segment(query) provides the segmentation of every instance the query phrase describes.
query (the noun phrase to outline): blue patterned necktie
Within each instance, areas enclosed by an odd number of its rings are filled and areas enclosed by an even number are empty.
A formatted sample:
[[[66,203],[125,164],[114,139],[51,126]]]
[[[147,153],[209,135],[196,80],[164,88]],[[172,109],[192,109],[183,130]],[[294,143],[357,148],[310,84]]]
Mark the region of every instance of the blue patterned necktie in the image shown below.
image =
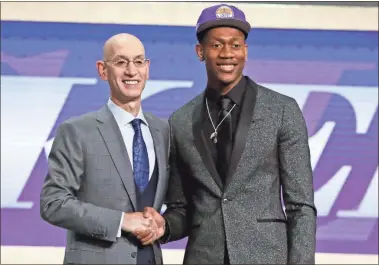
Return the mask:
[[[140,119],[135,119],[131,122],[135,132],[133,142],[133,160],[134,176],[135,182],[140,192],[143,192],[147,185],[149,181],[149,162],[147,150],[145,143],[143,139],[141,128],[141,124],[142,120]]]

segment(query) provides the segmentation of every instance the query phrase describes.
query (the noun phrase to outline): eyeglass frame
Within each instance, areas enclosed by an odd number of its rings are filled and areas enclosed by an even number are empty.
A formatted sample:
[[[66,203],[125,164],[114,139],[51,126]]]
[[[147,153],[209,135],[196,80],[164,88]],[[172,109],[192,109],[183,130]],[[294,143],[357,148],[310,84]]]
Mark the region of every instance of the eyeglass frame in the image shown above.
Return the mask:
[[[124,58],[117,58],[119,59],[107,60],[103,62],[105,63],[109,62],[113,65],[118,68],[125,69],[129,66],[129,63],[133,62],[133,65],[137,68],[141,68],[145,66],[150,60],[151,59],[143,58],[138,58],[133,60],[129,60]],[[121,61],[125,61],[127,63],[124,67],[116,65],[117,61],[118,62]],[[135,63],[135,61],[140,60],[144,62],[144,64],[139,66],[138,67]]]

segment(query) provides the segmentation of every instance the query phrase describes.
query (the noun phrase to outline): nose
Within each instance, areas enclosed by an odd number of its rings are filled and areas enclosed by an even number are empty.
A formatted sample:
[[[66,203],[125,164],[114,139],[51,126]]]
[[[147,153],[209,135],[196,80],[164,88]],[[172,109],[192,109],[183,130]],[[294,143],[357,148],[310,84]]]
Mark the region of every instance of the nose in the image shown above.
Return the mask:
[[[234,56],[234,54],[230,46],[228,45],[224,45],[221,50],[219,54],[219,57],[222,58],[233,58]]]
[[[137,67],[135,66],[133,62],[129,62],[124,71],[126,75],[131,77],[137,75],[138,71],[137,72]]]

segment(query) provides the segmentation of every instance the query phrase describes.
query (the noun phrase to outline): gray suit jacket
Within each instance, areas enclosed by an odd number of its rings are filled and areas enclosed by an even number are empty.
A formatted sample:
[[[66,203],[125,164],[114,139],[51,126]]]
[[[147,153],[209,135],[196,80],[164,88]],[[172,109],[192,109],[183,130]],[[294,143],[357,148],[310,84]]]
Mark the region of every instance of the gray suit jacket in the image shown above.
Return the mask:
[[[40,199],[40,211],[42,219],[52,224],[68,230],[64,263],[91,264],[136,264],[137,243],[130,234],[117,237],[122,212],[134,212],[137,205],[136,193],[132,169],[125,145],[115,119],[106,105],[101,110],[70,119],[62,123],[59,127],[48,160],[48,173],[43,186]],[[147,113],[144,113],[154,141],[159,173],[159,178],[153,206],[158,212],[161,208],[167,187],[167,165],[169,142],[169,129],[167,123]],[[157,264],[162,263],[162,255],[159,244],[154,243],[154,253]]]
[[[173,114],[169,121],[171,129],[171,143],[170,160],[171,174],[166,203],[168,208],[164,215],[168,221],[169,235],[167,241],[174,241],[189,236],[184,259],[184,264],[223,264],[226,249],[231,264],[314,264],[316,221],[316,214],[308,138],[305,121],[295,100],[254,83],[248,78],[245,100],[236,134],[236,140],[232,153],[231,162],[225,186],[221,181],[204,139],[210,136],[203,133],[202,124],[207,118],[204,113],[204,93],[195,98]],[[281,189],[283,193],[285,208],[284,212],[281,201]]]

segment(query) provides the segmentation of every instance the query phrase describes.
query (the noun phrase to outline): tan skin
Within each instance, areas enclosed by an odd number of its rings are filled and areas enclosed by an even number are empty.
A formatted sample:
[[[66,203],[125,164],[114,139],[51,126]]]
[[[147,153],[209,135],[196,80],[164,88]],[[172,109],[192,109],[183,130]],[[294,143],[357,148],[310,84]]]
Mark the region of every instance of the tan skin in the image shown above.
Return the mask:
[[[165,221],[164,219],[154,208],[150,207],[145,207],[144,212],[143,214],[148,218],[152,218],[155,222],[152,231],[156,233],[154,234],[148,230],[138,229],[136,229],[133,233],[142,244],[143,245],[148,245],[153,243],[164,235]]]
[[[234,28],[226,27],[218,27],[208,31],[202,42],[196,45],[196,53],[200,60],[205,62],[208,80],[208,86],[215,89],[219,89],[221,94],[227,94],[232,88],[236,86],[243,76],[243,71],[248,54],[248,47],[245,41],[245,35],[241,31]],[[164,235],[164,219],[155,209],[148,207],[144,210],[149,213],[155,220],[158,227],[158,231],[155,237],[158,239]],[[137,231],[134,233],[139,240],[145,245],[151,242],[151,236],[148,230],[144,231]]]
[[[145,61],[145,51],[142,42],[134,36],[126,33],[122,33],[113,36],[106,41],[104,48],[103,60],[97,61],[96,65],[100,78],[109,83],[110,91],[110,98],[115,104],[136,117],[140,111],[141,103],[141,96],[147,80],[149,76],[149,71],[150,61]],[[122,230],[126,232],[132,232],[138,229],[142,231],[147,231],[149,235],[145,239],[148,244],[155,240],[158,228],[155,221],[148,211],[143,212],[138,212],[124,213],[122,226]]]
[[[98,72],[101,79],[109,82],[111,99],[114,103],[135,116],[138,114],[141,104],[141,95],[147,80],[149,77],[149,71],[150,61],[147,61],[146,65],[137,68],[133,63],[128,63],[127,66],[123,67],[122,62],[141,60],[145,59],[145,52],[143,44],[139,39],[132,35],[123,33],[113,36],[107,40],[104,46],[104,51],[103,60],[96,62]],[[137,84],[126,84],[122,81],[137,81]]]

